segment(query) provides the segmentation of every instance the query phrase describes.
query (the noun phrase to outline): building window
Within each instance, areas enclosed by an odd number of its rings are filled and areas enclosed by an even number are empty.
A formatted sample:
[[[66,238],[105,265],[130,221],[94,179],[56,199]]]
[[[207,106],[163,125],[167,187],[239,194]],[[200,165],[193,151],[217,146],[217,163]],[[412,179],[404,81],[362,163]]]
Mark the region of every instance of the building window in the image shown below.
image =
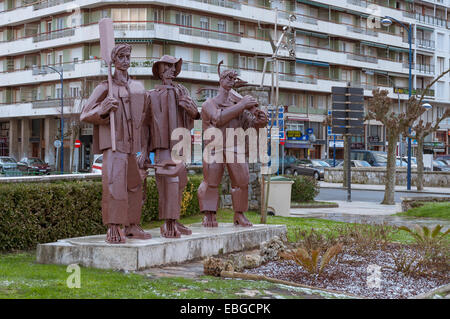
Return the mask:
[[[221,32],[226,32],[226,21],[224,20],[219,20],[218,23],[218,31]]]
[[[183,13],[177,13],[176,16],[176,24],[184,26],[188,26],[188,27],[192,26],[192,15]]]
[[[153,20],[159,22],[163,22],[164,20],[163,10],[159,9],[155,9],[153,13]]]
[[[209,18],[205,17],[201,17],[200,20],[200,28],[208,30],[209,28]]]

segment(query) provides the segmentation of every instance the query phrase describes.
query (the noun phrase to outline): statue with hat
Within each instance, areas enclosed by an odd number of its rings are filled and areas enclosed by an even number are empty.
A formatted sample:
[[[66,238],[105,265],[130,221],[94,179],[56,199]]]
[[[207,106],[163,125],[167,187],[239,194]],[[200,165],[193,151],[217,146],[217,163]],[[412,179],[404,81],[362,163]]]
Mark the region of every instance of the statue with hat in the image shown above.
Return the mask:
[[[126,238],[143,239],[150,239],[152,235],[143,231],[140,225],[143,201],[143,182],[148,173],[144,170],[139,168],[136,155],[141,149],[142,128],[141,124],[144,117],[145,90],[141,82],[132,80],[127,71],[130,65],[131,46],[126,43],[115,45],[112,37],[110,56],[103,56],[109,67],[109,81],[103,81],[96,87],[82,110],[80,117],[81,121],[94,124],[93,145],[94,153],[103,153],[102,179],[103,186],[102,199],[102,215],[103,223],[108,226],[106,241],[111,244],[126,243]],[[115,65],[115,72],[111,75],[110,61]],[[113,35],[111,22],[111,29],[107,35]],[[105,51],[104,45],[101,52]]]
[[[268,124],[268,116],[266,112],[258,108],[258,101],[249,95],[243,97],[233,89],[246,83],[237,77],[237,72],[233,70],[220,71],[221,61],[218,66],[219,84],[219,91],[218,95],[205,101],[202,106],[202,128],[203,132],[209,129],[219,129],[222,133],[224,147],[214,150],[215,154],[222,151],[221,162],[215,160],[205,161],[205,155],[208,159],[208,153],[203,156],[203,173],[204,179],[198,189],[198,197],[200,209],[204,214],[202,225],[206,227],[217,227],[216,213],[219,205],[219,186],[226,166],[231,180],[231,192],[234,215],[233,221],[236,226],[249,227],[253,225],[244,214],[248,209],[248,198],[249,168],[244,156],[243,163],[238,160],[239,151],[245,153],[245,148],[240,148],[233,143],[227,144],[227,129],[236,130],[236,129],[263,128]],[[213,140],[204,139],[205,147]]]
[[[138,160],[140,167],[144,168],[152,166],[156,168],[155,174],[159,197],[159,219],[164,220],[164,224],[160,228],[161,236],[168,238],[178,238],[182,235],[188,235],[193,234],[191,230],[179,222],[182,197],[184,188],[187,184],[187,171],[184,163],[175,163],[171,156],[173,146],[179,142],[171,139],[172,132],[178,128],[192,129],[194,125],[194,120],[200,118],[196,103],[191,98],[188,91],[183,85],[173,82],[181,71],[182,59],[164,55],[161,59],[155,62],[152,69],[154,78],[162,81],[162,83],[146,93],[145,119],[143,123],[144,129],[144,149]],[[150,165],[148,155],[151,151],[155,153],[155,165]]]

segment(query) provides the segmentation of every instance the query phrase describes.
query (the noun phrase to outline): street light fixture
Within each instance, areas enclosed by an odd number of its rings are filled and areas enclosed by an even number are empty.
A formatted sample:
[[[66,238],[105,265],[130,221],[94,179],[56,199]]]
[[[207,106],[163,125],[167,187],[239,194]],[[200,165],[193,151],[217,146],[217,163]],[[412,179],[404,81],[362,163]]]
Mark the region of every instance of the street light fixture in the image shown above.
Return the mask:
[[[60,171],[62,175],[64,172],[64,149],[63,142],[64,136],[63,138],[64,132],[64,124],[63,109],[64,105],[63,96],[63,69],[62,65],[60,71],[53,67],[52,66],[44,65],[43,68],[47,68],[51,69],[60,75],[61,88],[61,92],[60,96],[61,100],[61,131],[60,129],[61,135],[61,149],[60,153],[61,155],[60,166]],[[46,74],[46,72],[41,71],[40,74]]]
[[[381,20],[381,24],[387,28],[395,22],[401,26],[406,30],[408,34],[409,54],[409,78],[408,95],[411,99],[412,91],[412,25],[407,26],[400,21],[390,16],[386,16]],[[408,138],[408,150],[407,181],[407,190],[411,190],[411,140],[412,139]],[[409,133],[411,133],[411,127],[409,127]]]

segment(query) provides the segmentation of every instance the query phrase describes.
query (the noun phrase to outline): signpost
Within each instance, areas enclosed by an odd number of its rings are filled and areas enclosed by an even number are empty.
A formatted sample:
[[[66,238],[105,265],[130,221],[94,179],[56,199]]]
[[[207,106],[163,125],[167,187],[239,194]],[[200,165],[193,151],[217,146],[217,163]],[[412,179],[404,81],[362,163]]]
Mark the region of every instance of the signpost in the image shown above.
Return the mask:
[[[286,139],[285,135],[284,126],[284,107],[282,106],[278,106],[278,116],[276,119],[276,113],[277,111],[275,107],[271,106],[269,106],[268,110],[269,116],[269,120],[268,127],[269,129],[273,122],[273,128],[278,128],[279,132],[279,139],[281,146],[281,158],[282,156],[281,165],[281,173],[284,174],[284,143]],[[269,132],[269,137],[272,133],[273,132]]]
[[[347,152],[347,160],[346,164],[347,178],[347,201],[351,203],[351,156],[350,137],[353,135],[360,135],[364,134],[364,92],[363,88],[353,88],[349,86],[345,87],[332,87],[332,125],[331,129],[333,134],[338,134],[344,135],[346,140],[347,140],[345,152]],[[334,148],[336,144],[335,135],[334,135]]]

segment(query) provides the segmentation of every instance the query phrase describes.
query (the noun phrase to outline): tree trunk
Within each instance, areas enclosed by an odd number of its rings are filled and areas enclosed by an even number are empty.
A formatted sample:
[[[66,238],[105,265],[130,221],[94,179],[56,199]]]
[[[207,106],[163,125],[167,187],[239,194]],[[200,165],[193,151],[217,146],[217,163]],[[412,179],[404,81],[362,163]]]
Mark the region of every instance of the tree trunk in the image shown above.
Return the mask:
[[[388,129],[388,144],[387,163],[386,172],[385,191],[384,198],[381,204],[390,205],[394,205],[395,203],[394,198],[395,192],[396,156],[396,146],[398,138],[397,131]]]
[[[423,155],[423,150],[424,136],[419,136],[416,138],[417,142],[417,153],[416,157],[417,161],[417,173],[416,184],[418,192],[423,190],[423,174],[424,170]]]

